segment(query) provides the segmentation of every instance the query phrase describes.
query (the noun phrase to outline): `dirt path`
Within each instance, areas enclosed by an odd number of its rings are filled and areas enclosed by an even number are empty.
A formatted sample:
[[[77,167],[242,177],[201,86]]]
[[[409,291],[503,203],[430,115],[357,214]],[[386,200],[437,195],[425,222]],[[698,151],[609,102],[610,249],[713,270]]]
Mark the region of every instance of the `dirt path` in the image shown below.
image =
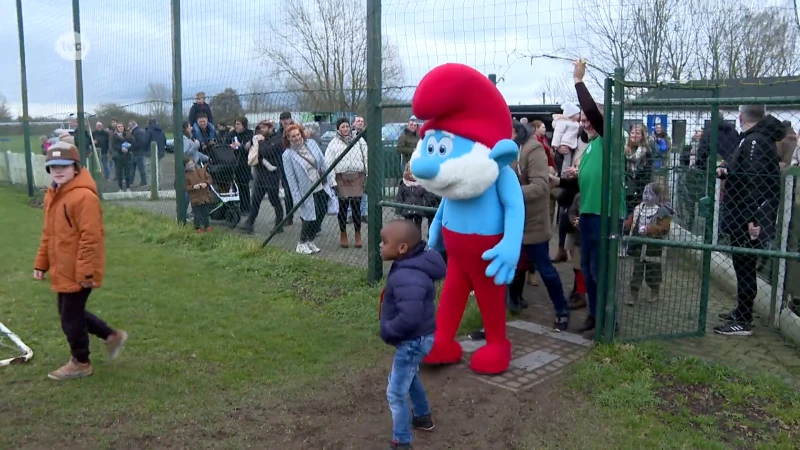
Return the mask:
[[[302,449],[383,449],[391,436],[391,418],[386,400],[386,379],[391,362],[388,358],[383,364],[363,373],[347,377],[327,385],[313,393],[307,399],[280,405],[266,405],[262,408],[232,411],[230,419],[239,424],[261,424],[266,426],[259,430],[246,426],[238,429],[245,439],[263,448]],[[469,377],[458,366],[440,369],[423,368],[422,378],[428,393],[436,424],[434,432],[417,432],[414,443],[416,449],[520,449],[535,431],[531,426],[546,430],[553,419],[552,411],[569,407],[568,402],[554,387],[555,378],[541,384],[530,390],[516,393],[490,385]]]

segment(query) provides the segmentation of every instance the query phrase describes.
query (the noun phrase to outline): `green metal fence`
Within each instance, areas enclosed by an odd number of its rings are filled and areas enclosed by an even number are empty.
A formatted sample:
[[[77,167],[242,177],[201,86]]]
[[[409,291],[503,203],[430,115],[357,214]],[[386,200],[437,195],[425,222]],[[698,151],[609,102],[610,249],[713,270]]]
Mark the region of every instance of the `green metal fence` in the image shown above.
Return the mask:
[[[756,319],[753,325],[777,329],[796,342],[800,336],[794,300],[797,290],[792,276],[800,257],[797,251],[796,178],[800,171],[797,167],[779,167],[776,154],[772,168],[750,164],[750,171],[743,173],[735,161],[743,156],[729,153],[746,140],[730,132],[722,122],[726,118],[738,118],[740,105],[766,105],[767,114],[789,114],[800,99],[787,97],[775,98],[720,98],[718,85],[650,85],[626,82],[618,70],[614,76],[606,80],[605,105],[606,126],[604,146],[606,154],[603,183],[609,196],[603,199],[602,264],[598,311],[604,326],[597,329],[597,337],[609,341],[704,336],[726,321],[722,317],[737,307],[737,294],[755,297],[748,313]],[[630,133],[640,123],[645,125],[639,128],[647,140],[646,117],[669,111],[672,122],[663,126],[678,130],[662,163],[642,180],[636,176],[635,159],[630,149],[637,146],[623,139],[623,128]],[[717,170],[724,167],[736,174],[738,184],[745,178],[756,189],[771,185],[777,190],[765,198],[756,214],[771,218],[770,227],[753,240],[743,239],[736,230],[752,221],[751,211],[741,211],[753,192],[737,189],[728,181],[718,179]],[[657,183],[665,193],[663,199],[671,211],[671,223],[667,232],[654,232],[655,228],[637,229],[642,209],[635,209],[640,202],[643,188],[648,183]],[[705,127],[704,155],[695,154],[695,143],[686,140],[686,122]],[[742,276],[749,268],[755,273],[754,292],[744,292]],[[635,96],[628,95],[628,91],[646,88],[648,94]],[[612,200],[626,194],[625,205]],[[656,98],[666,93],[674,94],[675,98]]]

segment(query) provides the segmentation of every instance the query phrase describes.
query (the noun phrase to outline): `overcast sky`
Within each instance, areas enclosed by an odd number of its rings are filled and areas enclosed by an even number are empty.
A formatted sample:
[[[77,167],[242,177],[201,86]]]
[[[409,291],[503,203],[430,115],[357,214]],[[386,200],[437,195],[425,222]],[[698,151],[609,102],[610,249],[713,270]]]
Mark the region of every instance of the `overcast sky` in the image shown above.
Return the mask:
[[[384,35],[398,45],[405,70],[405,84],[414,85],[429,69],[446,62],[464,62],[485,73],[495,73],[502,78],[499,87],[509,103],[541,103],[541,82],[547,75],[572,73],[569,61],[541,58],[532,61],[525,55],[538,54],[565,56],[564,48],[580,52],[574,23],[578,20],[571,1],[553,2],[522,0],[384,0],[382,20]],[[89,45],[83,67],[86,110],[91,111],[96,104],[111,102],[129,104],[146,100],[148,82],[171,84],[171,55],[170,0],[150,0],[110,2],[100,0],[81,0],[82,37]],[[209,95],[231,86],[243,94],[253,80],[266,75],[264,67],[258,63],[255,47],[258,41],[281,46],[270,32],[269,21],[283,21],[283,0],[183,0],[182,5],[183,88],[185,97],[204,89]],[[73,61],[62,59],[56,49],[59,38],[72,31],[71,1],[23,0],[30,115],[36,116],[64,114],[75,110],[75,74]],[[0,0],[0,41],[9,46],[0,68],[1,90],[14,114],[19,112],[21,95],[17,32],[14,0]]]

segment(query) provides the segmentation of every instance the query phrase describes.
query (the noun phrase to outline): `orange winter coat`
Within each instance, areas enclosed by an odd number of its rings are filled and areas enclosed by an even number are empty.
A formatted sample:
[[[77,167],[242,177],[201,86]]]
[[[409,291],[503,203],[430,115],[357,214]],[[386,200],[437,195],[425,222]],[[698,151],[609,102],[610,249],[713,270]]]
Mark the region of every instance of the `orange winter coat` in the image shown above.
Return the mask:
[[[81,169],[74,179],[57,188],[51,187],[46,191],[44,199],[44,225],[40,244],[34,264],[35,269],[50,273],[51,290],[58,293],[73,293],[81,290],[81,282],[93,283],[95,288],[102,286],[105,262],[105,233],[101,206],[96,185],[88,170]]]

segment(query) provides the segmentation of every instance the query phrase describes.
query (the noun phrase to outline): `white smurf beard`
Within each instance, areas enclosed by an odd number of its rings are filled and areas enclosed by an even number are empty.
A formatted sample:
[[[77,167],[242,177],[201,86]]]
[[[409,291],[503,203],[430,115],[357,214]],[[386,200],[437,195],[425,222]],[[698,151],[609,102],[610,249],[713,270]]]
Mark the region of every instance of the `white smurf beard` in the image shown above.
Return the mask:
[[[488,147],[476,142],[472,150],[467,154],[457,158],[450,159],[441,164],[439,172],[435,178],[429,180],[417,179],[421,186],[433,193],[444,198],[456,200],[468,199],[477,197],[484,193],[499,178],[499,165],[489,157],[491,151]],[[412,159],[418,157],[422,146],[418,146]]]

